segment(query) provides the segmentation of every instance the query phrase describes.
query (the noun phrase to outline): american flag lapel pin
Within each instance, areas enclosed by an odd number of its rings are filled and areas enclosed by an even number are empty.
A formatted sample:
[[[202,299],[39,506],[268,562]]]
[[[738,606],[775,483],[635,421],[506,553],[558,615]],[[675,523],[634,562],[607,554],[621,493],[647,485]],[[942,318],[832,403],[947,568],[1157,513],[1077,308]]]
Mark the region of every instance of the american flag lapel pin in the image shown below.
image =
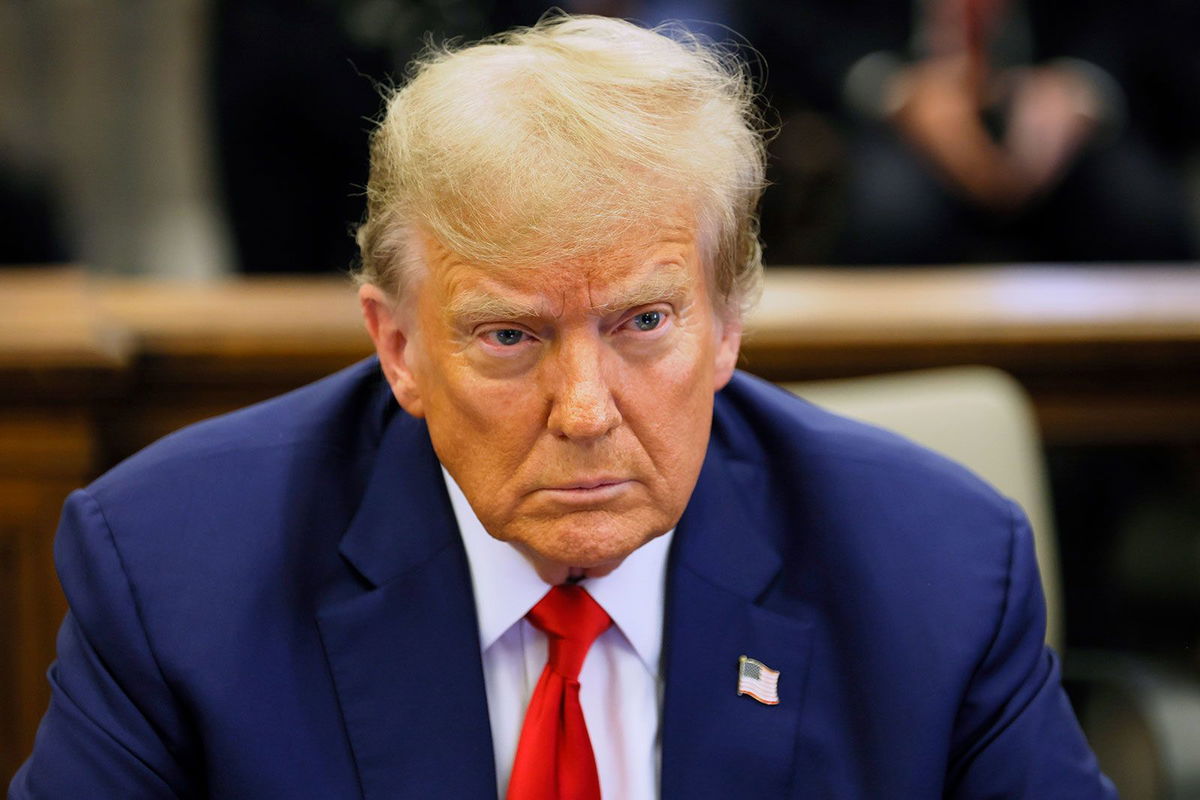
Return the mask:
[[[779,703],[778,688],[779,671],[772,670],[760,661],[741,655],[738,661],[738,673],[737,694],[749,696],[763,704],[770,705],[775,705]]]

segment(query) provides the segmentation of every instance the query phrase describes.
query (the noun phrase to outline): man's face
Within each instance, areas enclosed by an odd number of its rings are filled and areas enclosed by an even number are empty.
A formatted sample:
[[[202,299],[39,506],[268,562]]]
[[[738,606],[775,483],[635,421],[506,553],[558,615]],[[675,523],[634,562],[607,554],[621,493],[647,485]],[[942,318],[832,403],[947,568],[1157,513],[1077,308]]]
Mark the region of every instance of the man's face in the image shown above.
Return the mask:
[[[598,575],[617,566],[629,553],[677,524],[693,489],[708,445],[714,391],[729,381],[736,359],[741,327],[715,311],[693,230],[675,225],[597,255],[529,268],[490,269],[464,261],[428,237],[423,240],[426,269],[407,303],[388,311],[375,287],[364,287],[364,309],[386,373],[401,404],[413,415],[426,417],[434,449],[491,535],[518,548],[549,583],[562,582],[573,567]]]

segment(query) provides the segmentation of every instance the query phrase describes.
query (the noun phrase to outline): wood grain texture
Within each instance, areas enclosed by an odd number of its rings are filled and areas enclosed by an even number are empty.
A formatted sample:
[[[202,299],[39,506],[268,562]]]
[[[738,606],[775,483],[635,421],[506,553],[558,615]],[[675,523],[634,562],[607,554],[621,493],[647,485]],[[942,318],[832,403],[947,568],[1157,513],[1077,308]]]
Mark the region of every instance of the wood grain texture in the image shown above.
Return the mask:
[[[32,747],[36,725],[50,697],[45,674],[54,654],[54,636],[66,607],[55,576],[52,547],[59,511],[65,495],[88,479],[94,471],[94,428],[85,411],[56,408],[48,411],[26,408],[18,411],[0,408],[0,781],[6,781]]]

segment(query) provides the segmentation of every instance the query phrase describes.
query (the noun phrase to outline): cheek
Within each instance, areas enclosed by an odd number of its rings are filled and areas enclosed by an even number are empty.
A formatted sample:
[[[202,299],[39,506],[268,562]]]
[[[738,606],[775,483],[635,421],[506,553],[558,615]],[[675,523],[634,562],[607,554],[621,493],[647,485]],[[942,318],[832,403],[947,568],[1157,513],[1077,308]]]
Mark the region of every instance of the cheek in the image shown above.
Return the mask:
[[[426,417],[435,451],[462,486],[494,487],[514,472],[540,431],[540,403],[528,386],[520,382],[489,380],[472,374],[470,370],[449,368],[443,371],[431,389],[431,400],[426,405]]]
[[[444,418],[447,428],[454,426],[465,426],[475,435],[482,431],[493,433],[504,428],[495,423],[528,406],[528,398],[523,396],[525,388],[520,381],[514,381],[491,375],[480,369],[473,351],[454,342],[448,332],[441,338],[441,347],[430,353],[427,361],[426,380],[429,403],[428,416]]]
[[[686,404],[690,408],[711,403],[713,364],[712,342],[706,336],[694,336],[655,366],[653,384],[669,395],[673,402]]]
[[[631,371],[625,382],[625,400],[622,410],[626,420],[666,477],[671,470],[688,467],[701,461],[707,445],[713,398],[711,357],[707,362],[695,353],[696,348],[684,348],[644,368]]]

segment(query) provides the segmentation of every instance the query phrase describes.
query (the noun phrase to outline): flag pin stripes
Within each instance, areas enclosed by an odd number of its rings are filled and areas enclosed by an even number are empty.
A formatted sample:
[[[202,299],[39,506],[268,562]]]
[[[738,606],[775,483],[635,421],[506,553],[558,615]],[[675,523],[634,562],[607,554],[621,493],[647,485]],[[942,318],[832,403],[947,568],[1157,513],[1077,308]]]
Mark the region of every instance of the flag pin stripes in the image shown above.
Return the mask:
[[[773,670],[761,662],[743,655],[738,659],[738,675],[737,694],[749,696],[761,703],[768,705],[774,705],[779,703],[778,690],[779,671]]]

